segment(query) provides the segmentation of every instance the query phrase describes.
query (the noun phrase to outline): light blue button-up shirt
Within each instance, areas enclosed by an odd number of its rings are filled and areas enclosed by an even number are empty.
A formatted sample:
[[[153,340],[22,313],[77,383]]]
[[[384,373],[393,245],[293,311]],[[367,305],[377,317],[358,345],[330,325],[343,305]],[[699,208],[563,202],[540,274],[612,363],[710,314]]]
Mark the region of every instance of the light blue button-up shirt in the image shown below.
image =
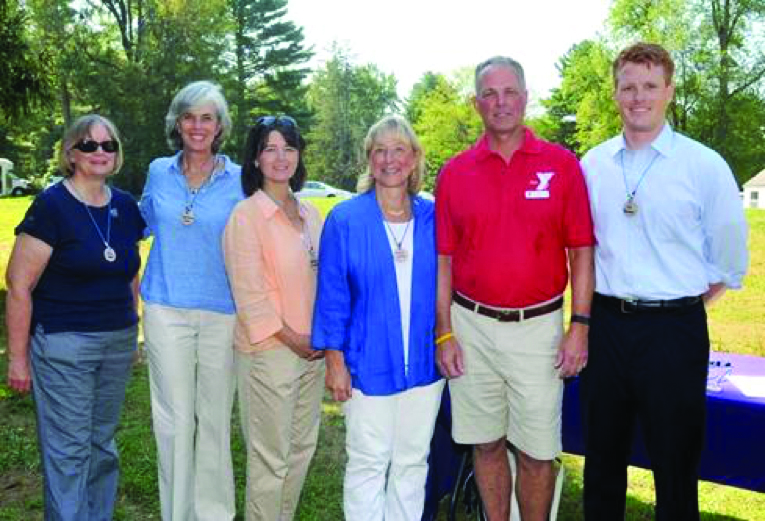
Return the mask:
[[[215,172],[208,182],[201,187],[194,199],[179,164],[180,153],[170,157],[158,158],[151,163],[140,205],[141,211],[154,239],[141,285],[141,296],[145,301],[178,308],[195,309],[231,314],[236,311],[225,269],[222,250],[222,234],[233,207],[244,197],[241,185],[241,168],[224,155],[218,156],[225,161],[224,169]],[[193,224],[184,225],[181,218],[185,208],[193,200]]]
[[[581,160],[588,188],[597,244],[595,254],[597,292],[621,298],[668,299],[700,295],[707,291],[710,284],[722,282],[729,288],[740,288],[748,265],[747,226],[736,183],[728,165],[719,154],[699,143],[674,131],[667,124],[651,145],[639,150],[628,150],[623,135],[612,138],[589,151]],[[626,196],[636,188],[637,213],[631,216],[624,213]]]

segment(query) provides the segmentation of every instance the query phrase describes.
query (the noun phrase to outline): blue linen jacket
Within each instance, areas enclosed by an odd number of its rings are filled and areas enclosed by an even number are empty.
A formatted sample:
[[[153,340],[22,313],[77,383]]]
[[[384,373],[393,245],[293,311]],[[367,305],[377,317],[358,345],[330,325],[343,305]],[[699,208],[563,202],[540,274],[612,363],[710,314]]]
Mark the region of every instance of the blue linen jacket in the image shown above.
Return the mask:
[[[328,216],[322,234],[320,251],[317,296],[313,315],[312,344],[315,349],[343,351],[353,386],[367,395],[386,396],[412,388],[431,384],[440,378],[435,365],[435,326],[437,271],[434,225],[434,204],[417,196],[412,197],[414,221],[414,249],[411,296],[408,368],[404,367],[404,356],[400,310],[394,262],[381,212],[373,190],[337,205]]]

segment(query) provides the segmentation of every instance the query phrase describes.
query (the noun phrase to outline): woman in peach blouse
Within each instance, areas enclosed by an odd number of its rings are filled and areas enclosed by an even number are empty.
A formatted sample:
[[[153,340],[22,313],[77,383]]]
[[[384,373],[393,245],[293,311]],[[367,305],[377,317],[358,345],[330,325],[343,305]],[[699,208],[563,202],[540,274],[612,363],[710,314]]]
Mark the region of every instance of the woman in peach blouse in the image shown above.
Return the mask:
[[[232,212],[224,234],[225,262],[237,309],[235,340],[238,389],[243,429],[247,445],[247,486],[246,517],[247,521],[289,521],[295,515],[302,485],[317,443],[324,375],[323,352],[313,350],[310,343],[311,320],[316,286],[316,262],[322,219],[314,206],[297,200],[293,193],[302,187],[306,174],[302,159],[305,143],[294,120],[287,116],[259,118],[249,133],[242,168],[242,186],[247,199],[239,203]]]

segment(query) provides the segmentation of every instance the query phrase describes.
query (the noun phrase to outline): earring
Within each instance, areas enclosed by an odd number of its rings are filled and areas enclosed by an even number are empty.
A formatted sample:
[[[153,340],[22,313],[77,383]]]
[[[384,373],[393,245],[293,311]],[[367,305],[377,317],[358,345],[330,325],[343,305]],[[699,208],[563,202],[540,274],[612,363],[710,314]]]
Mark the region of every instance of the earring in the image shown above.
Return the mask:
[[[258,160],[254,160],[253,163],[255,167],[255,168],[259,168],[259,162]]]

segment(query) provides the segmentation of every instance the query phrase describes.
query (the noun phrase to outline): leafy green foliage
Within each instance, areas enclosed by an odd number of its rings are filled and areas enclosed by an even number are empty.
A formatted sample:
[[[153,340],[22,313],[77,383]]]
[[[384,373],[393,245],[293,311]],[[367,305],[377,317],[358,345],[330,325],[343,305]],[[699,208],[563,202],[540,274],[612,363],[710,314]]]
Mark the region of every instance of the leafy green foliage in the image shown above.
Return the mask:
[[[46,71],[50,63],[50,55],[35,50],[31,44],[28,32],[25,28],[28,23],[28,16],[21,6],[14,2],[10,5],[6,0],[0,0],[0,118],[15,122],[22,116],[28,115],[33,109],[46,106],[52,98],[52,87]]]
[[[302,29],[286,19],[287,0],[226,0],[233,29],[230,48],[227,52],[227,68],[231,80],[223,80],[230,93],[229,100],[234,118],[233,145],[237,151],[241,150],[248,127],[257,115],[286,113],[303,120],[308,113],[304,102],[306,89],[303,82],[309,71],[305,64],[313,55],[312,50],[304,46]]]
[[[332,56],[314,76],[308,92],[308,106],[314,113],[314,123],[307,136],[308,146],[305,157],[309,177],[322,179],[336,186],[353,191],[360,173],[364,170],[366,163],[362,148],[363,141],[369,128],[386,113],[395,111],[398,103],[395,78],[382,72],[373,64],[360,65],[354,64],[347,50],[335,46]]]
[[[482,132],[482,123],[472,104],[472,96],[466,93],[468,90],[465,85],[459,85],[457,80],[449,81],[442,74],[423,78],[431,84],[429,90],[418,97],[410,97],[409,109],[417,114],[413,126],[426,152],[427,175],[424,181],[424,189],[433,191],[437,174],[445,163],[452,157],[473,145]]]

